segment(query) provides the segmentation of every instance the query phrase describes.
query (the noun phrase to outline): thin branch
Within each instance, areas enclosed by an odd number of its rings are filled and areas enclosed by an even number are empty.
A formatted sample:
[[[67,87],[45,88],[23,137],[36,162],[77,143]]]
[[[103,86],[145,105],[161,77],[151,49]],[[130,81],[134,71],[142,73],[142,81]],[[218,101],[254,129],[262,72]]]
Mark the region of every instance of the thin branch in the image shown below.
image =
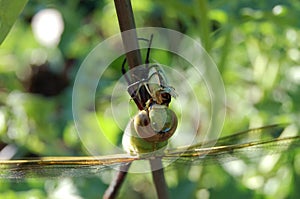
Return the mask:
[[[122,34],[122,38],[124,49],[126,53],[126,59],[129,65],[130,70],[131,69],[142,64],[141,54],[140,54],[137,36],[135,29],[135,25],[133,13],[130,0],[114,0],[116,10],[118,18],[121,33],[128,30],[132,30],[126,33],[130,34]],[[103,199],[112,199],[116,198],[118,192],[126,177],[130,164],[121,166],[120,170],[117,174],[104,194]],[[136,74],[130,73],[131,78],[131,82],[133,81],[137,81]],[[143,108],[141,104],[136,100],[134,100],[140,110]],[[129,49],[138,49],[131,52]]]
[[[105,192],[103,196],[103,199],[112,199],[116,198],[118,192],[121,186],[124,181],[131,163],[124,165],[121,166],[120,170],[110,184],[110,185]]]
[[[158,158],[150,160],[150,163],[152,171],[152,176],[155,186],[157,193],[158,199],[167,199],[169,198],[168,193],[167,185],[165,179],[163,167],[162,162],[160,158]]]
[[[142,60],[140,52],[139,47],[135,24],[134,17],[130,0],[114,0],[116,11],[118,18],[120,30],[121,32],[128,31],[124,34],[122,34],[122,38],[124,49],[126,53],[126,59],[128,63],[130,69],[133,69],[134,67],[142,65]],[[141,79],[145,78],[146,75],[143,70],[133,70],[135,71],[130,71],[130,84],[133,83],[137,82]],[[133,98],[139,110],[143,110],[143,104],[146,102],[141,102],[139,101],[135,98]],[[130,96],[133,92],[134,91],[129,91]],[[132,90],[137,89],[135,88],[131,88]],[[132,50],[132,49],[136,49],[137,50]]]
[[[114,0],[116,10],[118,18],[121,33],[122,32],[127,31],[126,34],[122,34],[123,45],[126,53],[126,59],[128,63],[130,69],[133,69],[134,67],[142,65],[142,60],[140,52],[134,19],[134,17],[130,0]],[[164,173],[161,160],[160,159],[150,160],[152,171],[153,181],[154,181],[157,193],[159,199],[168,199],[168,192],[164,176]],[[129,169],[129,164],[127,169],[120,171],[116,178],[116,181],[112,182],[104,197],[104,198],[109,199],[115,198],[116,194],[124,180],[128,169]],[[135,83],[149,75],[142,70],[135,70],[135,72],[130,72],[131,79],[130,83]],[[141,110],[144,108],[140,105],[146,102],[140,102],[134,98],[136,105]],[[135,48],[137,50],[130,51]],[[118,177],[121,176],[121,178]],[[108,195],[108,197],[105,196]]]
[[[129,33],[131,34],[122,34],[122,38],[125,51],[127,52],[126,56],[129,66],[131,69],[142,64],[141,54],[140,54],[137,36],[135,24],[134,17],[130,0],[114,0],[120,28],[120,31],[123,32],[128,30],[132,30]],[[129,47],[131,47],[138,50],[136,50],[129,52],[128,53]]]

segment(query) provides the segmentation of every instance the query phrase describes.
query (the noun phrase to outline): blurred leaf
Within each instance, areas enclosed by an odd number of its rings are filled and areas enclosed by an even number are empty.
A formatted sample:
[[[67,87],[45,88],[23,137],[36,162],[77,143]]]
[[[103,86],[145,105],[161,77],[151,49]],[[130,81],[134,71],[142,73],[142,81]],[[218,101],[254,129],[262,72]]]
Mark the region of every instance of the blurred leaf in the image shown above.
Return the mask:
[[[8,33],[18,16],[21,12],[26,4],[28,0],[0,0],[0,44],[2,43]]]

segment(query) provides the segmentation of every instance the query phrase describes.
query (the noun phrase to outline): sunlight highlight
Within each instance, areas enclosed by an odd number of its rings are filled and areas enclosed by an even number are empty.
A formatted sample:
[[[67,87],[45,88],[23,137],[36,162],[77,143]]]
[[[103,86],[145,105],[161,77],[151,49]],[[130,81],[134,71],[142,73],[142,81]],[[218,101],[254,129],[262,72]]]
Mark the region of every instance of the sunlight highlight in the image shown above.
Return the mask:
[[[57,10],[53,9],[44,9],[39,12],[33,17],[32,22],[32,28],[34,35],[39,42],[43,45],[50,47],[57,46],[60,41],[60,38],[62,33],[64,29],[64,25],[63,21],[62,16]]]

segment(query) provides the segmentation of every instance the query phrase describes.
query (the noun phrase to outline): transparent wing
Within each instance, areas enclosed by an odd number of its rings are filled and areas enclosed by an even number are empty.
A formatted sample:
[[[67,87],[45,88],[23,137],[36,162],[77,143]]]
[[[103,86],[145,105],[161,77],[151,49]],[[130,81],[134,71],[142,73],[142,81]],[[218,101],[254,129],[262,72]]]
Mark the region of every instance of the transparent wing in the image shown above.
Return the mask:
[[[268,140],[280,137],[281,136],[288,125],[286,124],[273,124],[275,125],[270,125],[252,129],[250,129],[243,131],[227,136],[222,137],[216,140],[211,140],[206,142],[198,143],[194,145],[189,146],[185,146],[179,147],[175,149],[171,149],[171,151],[178,150],[190,149],[195,148],[201,148],[213,146],[222,146],[238,144],[260,141]]]
[[[259,128],[247,130],[233,135],[224,137],[219,139],[214,147],[208,147],[213,141],[196,144],[192,146],[187,146],[166,150],[163,155],[157,155],[156,158],[162,158],[165,162],[176,161],[176,163],[193,164],[202,164],[221,163],[240,158],[253,158],[265,155],[283,152],[289,149],[300,147],[300,135],[281,137],[283,136],[286,125],[272,125]],[[59,177],[66,176],[70,177],[77,176],[90,176],[99,174],[103,170],[108,169],[130,163],[137,160],[153,159],[155,157],[146,157],[140,158],[136,156],[132,156],[125,154],[114,155],[97,157],[52,157],[29,160],[14,160],[0,161],[0,178],[11,179],[20,179],[28,177]]]
[[[287,150],[295,148],[300,147],[300,135],[290,136],[284,136],[284,132],[286,125],[279,124],[281,125],[275,125],[267,126],[259,128],[247,130],[233,135],[224,137],[219,139],[214,147],[207,147],[210,143],[215,141],[208,142],[189,146],[180,147],[176,149],[169,149],[163,157],[165,161],[174,161],[175,158],[177,163],[186,163],[186,162],[199,164],[200,163],[222,163],[240,158],[248,158],[252,159],[257,157],[261,157],[266,155],[283,152]]]
[[[23,160],[10,160],[0,161],[0,178],[9,179],[17,179],[41,177],[61,177],[68,176],[66,177],[90,176],[99,174],[102,170],[109,169],[125,164],[127,164],[139,158],[136,157],[127,155],[128,154],[118,154],[118,155],[95,157],[44,157],[39,159]]]

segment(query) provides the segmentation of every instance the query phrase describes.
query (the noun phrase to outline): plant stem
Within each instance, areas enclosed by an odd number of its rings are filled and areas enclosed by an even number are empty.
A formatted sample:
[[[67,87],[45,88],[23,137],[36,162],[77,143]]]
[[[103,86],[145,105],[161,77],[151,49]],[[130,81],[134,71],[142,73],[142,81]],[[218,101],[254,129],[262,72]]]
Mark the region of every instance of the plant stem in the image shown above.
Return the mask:
[[[127,60],[128,64],[131,69],[142,64],[142,61],[137,38],[137,34],[135,30],[135,22],[130,0],[114,0],[119,23],[120,31],[123,32],[131,29],[130,34],[122,34],[122,38],[125,51],[127,52],[126,55]],[[127,51],[133,48],[138,50],[136,50],[129,52]]]
[[[137,36],[135,29],[135,25],[133,13],[131,4],[130,0],[114,0],[116,12],[118,17],[119,25],[121,33],[130,29],[129,34],[122,34],[122,38],[124,49],[126,53],[126,58],[130,69],[131,69],[142,64],[141,54],[140,54]],[[128,171],[130,164],[121,166],[120,170],[117,174],[115,178],[110,184],[103,197],[103,199],[111,199],[115,198],[120,188],[124,181]],[[132,81],[136,81],[135,74],[130,73]],[[139,102],[135,100],[136,103],[139,109],[143,109],[142,108]],[[132,51],[129,49],[137,49]]]
[[[139,48],[135,24],[134,17],[130,0],[114,0],[116,12],[118,17],[119,25],[121,33],[122,32],[126,31],[126,33],[122,33],[122,38],[124,49],[126,53],[126,59],[128,63],[130,69],[134,69],[132,68],[142,65],[142,60]],[[130,71],[131,83],[137,82],[141,79],[146,75],[143,70],[132,70],[134,71]],[[139,109],[139,110],[143,110],[143,104],[146,102],[140,102],[135,98],[133,99]],[[130,95],[134,92],[130,91],[129,93]],[[136,50],[131,50],[134,49]]]
[[[130,162],[129,164],[123,165],[121,166],[120,170],[110,184],[110,185],[105,192],[103,196],[103,199],[113,199],[117,196],[118,190],[119,190],[121,186],[124,181],[127,174],[127,172],[131,164]]]
[[[208,4],[207,0],[196,0],[194,1],[196,5],[194,11],[195,9],[195,15],[198,19],[201,25],[200,33],[202,44],[203,42],[203,46],[208,53],[209,53],[211,49],[210,30],[211,26],[209,16],[209,11]]]
[[[121,33],[122,32],[127,31],[126,34],[122,34],[122,38],[124,49],[126,53],[126,58],[130,69],[142,65],[142,60],[139,48],[136,30],[132,8],[130,0],[114,0],[116,10],[118,18]],[[149,161],[152,169],[153,182],[154,181],[157,193],[159,199],[168,199],[168,191],[165,180],[161,159],[155,159]],[[124,170],[124,167],[118,174],[115,181],[113,181],[107,191],[109,197],[106,197],[106,192],[104,198],[106,199],[110,198],[111,199],[115,197],[117,192],[124,180],[129,167],[128,164],[128,168]],[[130,72],[131,82],[136,82],[140,80],[143,76],[149,76],[142,70],[136,70],[136,72]],[[135,100],[135,102],[141,111],[144,107],[142,107],[140,102]],[[131,50],[135,48],[137,50]],[[121,176],[121,178],[118,177]]]
[[[151,167],[152,171],[152,176],[155,186],[157,193],[158,199],[167,199],[169,198],[168,193],[167,185],[165,179],[163,167],[161,159],[157,158],[155,159],[151,159],[150,162]]]

